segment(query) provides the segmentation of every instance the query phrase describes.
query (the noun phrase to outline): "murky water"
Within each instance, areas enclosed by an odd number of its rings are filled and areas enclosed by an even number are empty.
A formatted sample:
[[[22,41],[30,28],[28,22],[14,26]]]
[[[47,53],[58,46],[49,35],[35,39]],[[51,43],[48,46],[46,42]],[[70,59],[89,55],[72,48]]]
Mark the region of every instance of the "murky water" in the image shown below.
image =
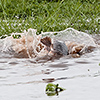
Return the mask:
[[[41,59],[37,61],[33,58],[17,58],[10,55],[6,52],[6,53],[1,52],[0,55],[0,100],[48,100],[46,99],[55,100],[62,100],[60,99],[67,100],[99,100],[100,98],[100,65],[99,67],[100,59],[100,45],[99,47],[100,41],[100,35],[94,35],[93,37],[95,42],[98,44],[96,50],[90,53],[87,53],[83,55],[79,58],[74,58],[67,56],[62,57],[58,59],[49,60],[49,61]],[[52,82],[55,84],[57,84],[57,83],[62,87],[66,89],[66,90],[62,92],[57,96],[48,97],[45,93],[45,88],[47,84],[47,83]]]

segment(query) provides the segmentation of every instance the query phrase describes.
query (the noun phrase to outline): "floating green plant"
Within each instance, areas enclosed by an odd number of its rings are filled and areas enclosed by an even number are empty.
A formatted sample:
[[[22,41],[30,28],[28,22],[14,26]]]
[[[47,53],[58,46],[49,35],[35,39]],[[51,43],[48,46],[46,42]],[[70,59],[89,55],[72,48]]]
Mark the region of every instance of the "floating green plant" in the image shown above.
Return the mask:
[[[59,84],[56,84],[48,83],[46,87],[46,92],[47,96],[50,96],[59,95],[59,92],[66,90],[65,89],[61,87],[59,87]]]

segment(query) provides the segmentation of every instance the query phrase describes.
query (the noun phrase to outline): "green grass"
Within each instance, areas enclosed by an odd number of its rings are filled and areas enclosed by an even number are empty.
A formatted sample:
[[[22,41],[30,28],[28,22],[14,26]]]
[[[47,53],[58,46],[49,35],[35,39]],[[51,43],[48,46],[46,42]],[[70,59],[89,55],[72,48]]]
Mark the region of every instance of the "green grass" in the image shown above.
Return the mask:
[[[90,33],[90,34],[95,33],[100,33],[100,4],[99,0],[0,0],[0,35],[8,34],[8,35],[13,32],[23,32],[23,30],[27,30],[29,28],[33,28],[37,29],[39,33],[42,31],[60,31],[65,29],[69,27],[71,27],[80,31],[82,31]]]

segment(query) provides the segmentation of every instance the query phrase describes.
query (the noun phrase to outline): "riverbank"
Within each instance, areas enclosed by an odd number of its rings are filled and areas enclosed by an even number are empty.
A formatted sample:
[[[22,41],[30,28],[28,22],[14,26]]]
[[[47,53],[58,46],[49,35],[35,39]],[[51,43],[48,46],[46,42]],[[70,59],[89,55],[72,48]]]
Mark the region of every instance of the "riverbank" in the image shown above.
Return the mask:
[[[100,4],[99,0],[89,0],[91,1],[83,0],[72,0],[74,1],[68,0],[59,0],[55,2],[54,0],[42,0],[41,2],[38,0],[16,0],[18,1],[12,0],[1,0],[0,3],[0,35],[8,34],[6,35],[8,35],[13,32],[23,32],[23,30],[26,30],[30,28],[37,29],[38,33],[38,34],[42,31],[46,32],[47,31],[60,31],[70,27],[76,29],[80,31],[86,32],[91,34],[94,33],[100,33]]]

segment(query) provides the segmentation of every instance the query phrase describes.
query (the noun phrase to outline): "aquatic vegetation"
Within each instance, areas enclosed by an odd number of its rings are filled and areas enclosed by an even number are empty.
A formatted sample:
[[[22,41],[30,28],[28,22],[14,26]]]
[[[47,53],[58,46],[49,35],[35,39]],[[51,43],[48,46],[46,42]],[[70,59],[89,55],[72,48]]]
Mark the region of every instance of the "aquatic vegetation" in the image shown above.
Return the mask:
[[[60,94],[58,93],[65,90],[64,88],[59,87],[58,88],[59,84],[56,84],[48,83],[46,87],[46,93],[48,96],[52,96]]]
[[[13,32],[22,32],[30,28],[37,29],[39,35],[41,32],[42,31],[60,31],[65,29],[69,27],[71,27],[78,30],[90,33],[100,33],[100,27],[99,29],[100,21],[100,12],[99,8],[100,8],[99,0],[41,0],[15,0],[0,0],[0,35],[9,34]]]

